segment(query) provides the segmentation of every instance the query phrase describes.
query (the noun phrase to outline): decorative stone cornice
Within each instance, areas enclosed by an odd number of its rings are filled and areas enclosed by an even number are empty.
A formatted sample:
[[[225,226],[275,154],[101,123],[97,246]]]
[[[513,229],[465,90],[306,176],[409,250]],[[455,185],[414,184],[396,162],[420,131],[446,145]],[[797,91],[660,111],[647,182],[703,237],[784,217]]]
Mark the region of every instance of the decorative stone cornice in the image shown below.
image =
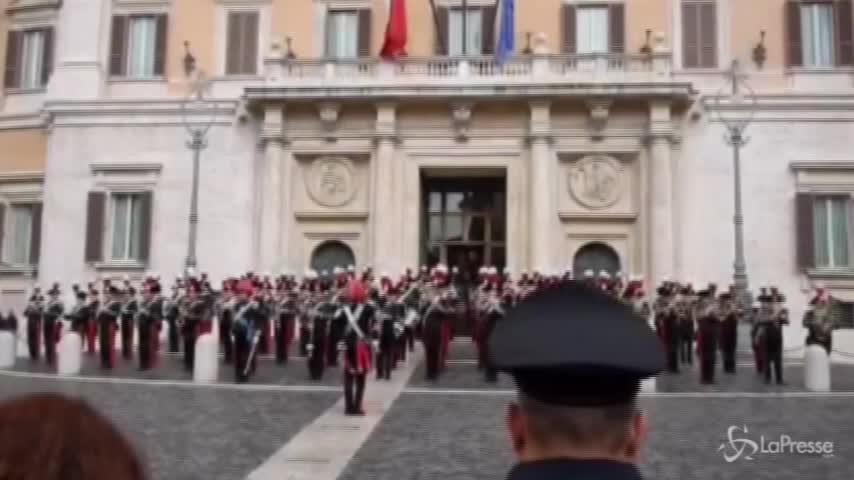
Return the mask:
[[[37,10],[58,10],[61,5],[61,0],[13,0],[6,9],[6,12],[10,15],[14,15],[25,12],[29,12]]]
[[[90,164],[90,171],[94,174],[122,174],[126,173],[139,174],[147,174],[152,173],[157,174],[161,172],[162,168],[162,163],[96,163],[94,164]]]
[[[0,172],[0,183],[40,183],[44,181],[45,174],[41,171],[18,171],[16,172]]]
[[[401,84],[351,85],[330,86],[328,85],[302,84],[298,86],[251,86],[246,88],[246,96],[251,103],[262,103],[274,99],[279,100],[324,101],[344,99],[364,100],[374,98],[380,99],[392,97],[399,100],[412,99],[455,99],[473,101],[485,98],[490,100],[528,98],[533,100],[551,97],[559,97],[583,99],[594,97],[634,98],[651,96],[660,97],[669,97],[686,104],[690,103],[693,93],[691,82],[675,83],[666,82],[654,83],[583,83],[557,82],[548,84],[526,83],[467,84],[451,85],[438,83],[422,85]]]
[[[358,210],[354,211],[298,211],[294,212],[295,217],[299,220],[324,219],[325,220],[337,219],[344,220],[356,220],[367,219],[369,216],[369,212],[365,210]]]
[[[794,171],[854,171],[854,161],[848,160],[846,161],[828,161],[806,162],[792,162],[790,165],[790,169]]]

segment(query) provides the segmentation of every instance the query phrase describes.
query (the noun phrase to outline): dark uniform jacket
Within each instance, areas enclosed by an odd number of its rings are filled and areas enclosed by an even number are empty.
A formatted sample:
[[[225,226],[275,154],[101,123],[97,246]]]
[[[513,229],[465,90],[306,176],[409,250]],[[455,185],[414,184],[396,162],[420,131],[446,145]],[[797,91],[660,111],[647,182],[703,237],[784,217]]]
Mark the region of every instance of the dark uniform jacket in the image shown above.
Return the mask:
[[[636,466],[632,464],[606,460],[549,460],[517,464],[511,471],[507,479],[512,480],[639,480],[643,478]]]

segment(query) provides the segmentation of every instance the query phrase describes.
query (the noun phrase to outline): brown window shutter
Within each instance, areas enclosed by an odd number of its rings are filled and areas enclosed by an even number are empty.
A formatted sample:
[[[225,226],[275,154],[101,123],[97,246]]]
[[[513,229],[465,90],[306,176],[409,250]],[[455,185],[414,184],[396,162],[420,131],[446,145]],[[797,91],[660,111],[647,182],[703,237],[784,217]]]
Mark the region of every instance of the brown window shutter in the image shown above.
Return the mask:
[[[6,205],[1,203],[0,203],[0,264],[4,263],[3,262],[3,253],[2,253],[4,241],[5,229],[5,219]]]
[[[700,43],[699,56],[700,59],[699,66],[705,68],[713,68],[717,67],[717,20],[716,3],[711,2],[698,5],[699,9],[699,23],[700,29],[699,45]]]
[[[125,16],[114,16],[112,21],[111,42],[110,67],[110,75],[115,76],[124,76],[126,73],[127,57],[127,34],[129,17]]]
[[[449,9],[446,7],[437,7],[436,12],[437,30],[435,33],[435,46],[437,54],[447,56],[449,53],[448,49],[449,35]]]
[[[625,9],[622,3],[609,5],[609,52],[613,54],[622,54],[625,50]]]
[[[700,41],[699,8],[699,4],[687,3],[682,4],[682,26],[683,48],[683,68],[696,68],[700,66],[700,50],[699,45]]]
[[[37,265],[39,261],[40,256],[42,221],[42,203],[32,205],[31,222],[32,220],[30,242],[30,265]]]
[[[4,84],[6,88],[18,88],[20,85],[20,77],[19,73],[21,49],[21,40],[22,32],[18,31],[9,31],[7,37],[6,66]]]
[[[362,9],[358,11],[358,57],[367,57],[371,55],[371,34],[372,10],[368,9]]]
[[[849,66],[854,64],[854,32],[852,31],[854,20],[854,14],[852,14],[852,4],[851,0],[840,0],[835,3],[835,11],[837,42],[836,54],[837,52],[836,64],[840,66]]]
[[[103,261],[103,243],[106,208],[106,193],[93,191],[88,193],[87,210],[86,237],[85,252],[85,261],[91,263]]]
[[[228,16],[227,35],[226,70],[226,75],[231,75],[238,74],[240,69],[240,59],[242,35],[242,13],[236,12],[230,12]]]
[[[168,16],[165,14],[156,15],[156,40],[154,66],[154,75],[159,76],[163,76],[165,73],[165,67],[167,50]]]
[[[796,196],[796,226],[797,262],[799,269],[803,270],[814,268],[815,264],[814,235],[814,222],[813,218],[814,206],[814,197],[806,193],[798,193]]]
[[[144,263],[148,262],[150,257],[151,235],[153,196],[152,192],[140,193],[140,213],[141,223],[139,231],[140,261]]]
[[[800,12],[801,4],[797,1],[791,0],[786,3],[785,20],[786,46],[786,58],[787,66],[792,67],[803,66],[802,38],[801,25],[801,16]]]
[[[563,52],[567,54],[575,54],[577,49],[576,44],[576,8],[574,5],[564,4],[563,7],[562,21],[563,39]]]
[[[248,12],[244,14],[243,29],[242,31],[243,35],[243,51],[244,59],[241,73],[249,75],[253,75],[257,73],[258,69],[258,58],[259,14],[256,12]]]
[[[497,9],[495,6],[482,7],[482,13],[481,17],[482,21],[482,40],[482,53],[486,55],[494,54],[496,41],[495,32]]]
[[[42,85],[46,86],[49,80],[53,70],[54,58],[54,27],[44,28],[44,37],[43,44],[44,46],[42,62]]]

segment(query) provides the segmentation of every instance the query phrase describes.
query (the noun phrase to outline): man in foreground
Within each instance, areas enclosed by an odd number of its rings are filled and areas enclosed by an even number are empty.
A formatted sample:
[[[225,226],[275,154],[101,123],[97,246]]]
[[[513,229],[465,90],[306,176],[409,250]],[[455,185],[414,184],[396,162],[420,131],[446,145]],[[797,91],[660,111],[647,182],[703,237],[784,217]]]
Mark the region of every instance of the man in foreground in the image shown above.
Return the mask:
[[[630,307],[602,292],[578,282],[571,282],[534,293],[518,304],[496,328],[489,339],[494,366],[515,377],[519,398],[508,407],[508,426],[511,442],[519,462],[510,473],[509,480],[540,480],[580,478],[599,479],[642,479],[637,465],[647,432],[647,421],[636,405],[641,380],[664,370],[665,358],[661,343],[645,322],[638,319]]]

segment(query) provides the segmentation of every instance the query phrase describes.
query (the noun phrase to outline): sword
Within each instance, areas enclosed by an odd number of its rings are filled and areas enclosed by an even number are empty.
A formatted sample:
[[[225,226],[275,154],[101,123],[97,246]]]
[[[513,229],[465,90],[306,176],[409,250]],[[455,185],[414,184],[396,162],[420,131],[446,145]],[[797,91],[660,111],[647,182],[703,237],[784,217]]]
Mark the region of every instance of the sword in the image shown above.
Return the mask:
[[[248,375],[252,364],[252,360],[253,360],[257,350],[257,346],[258,346],[261,333],[262,332],[258,331],[253,336],[252,344],[250,352],[247,358],[246,366],[243,373],[244,376]]]

